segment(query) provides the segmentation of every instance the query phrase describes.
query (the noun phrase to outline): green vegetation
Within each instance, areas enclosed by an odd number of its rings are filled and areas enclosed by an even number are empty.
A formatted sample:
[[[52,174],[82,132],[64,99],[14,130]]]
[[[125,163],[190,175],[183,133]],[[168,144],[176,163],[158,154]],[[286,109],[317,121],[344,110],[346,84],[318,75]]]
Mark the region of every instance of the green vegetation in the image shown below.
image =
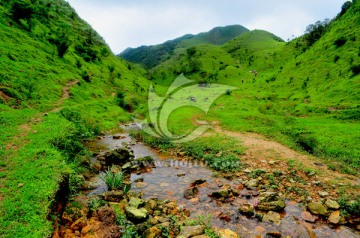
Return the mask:
[[[242,166],[239,156],[243,153],[243,148],[240,142],[230,137],[224,135],[216,134],[198,138],[190,142],[181,144],[174,144],[169,140],[164,139],[166,138],[158,138],[152,137],[148,135],[143,132],[132,132],[132,136],[138,139],[143,141],[150,146],[164,150],[172,149],[176,151],[180,150],[180,151],[184,152],[183,154],[191,157],[197,160],[205,162],[207,166],[217,171],[226,172],[235,172],[239,170]]]
[[[153,46],[143,46],[134,49],[130,48],[119,54],[119,56],[131,62],[136,63],[141,63],[145,68],[149,69],[165,61],[174,55],[177,50],[197,45],[206,44],[221,45],[234,38],[248,31],[247,29],[239,25],[232,25],[234,26],[217,27],[208,32],[197,34],[199,35],[185,35],[176,39],[168,41],[162,44]]]
[[[85,169],[81,167],[87,164],[88,152],[81,141],[91,139],[102,131],[116,127],[118,123],[130,120],[131,116],[127,111],[138,112],[144,110],[139,102],[145,100],[145,91],[148,87],[147,80],[141,76],[145,73],[141,69],[115,57],[103,40],[88,24],[82,21],[66,1],[41,0],[35,1],[16,0],[0,2],[0,140],[0,237],[49,237],[52,233],[52,224],[47,218],[50,212],[52,202],[61,182],[70,174],[69,189],[71,194],[75,194],[79,183],[76,173]],[[120,107],[113,95],[122,93],[127,107]]]
[[[112,169],[109,168],[105,173],[103,180],[104,180],[109,190],[117,190],[124,187],[124,173],[122,172],[113,172]]]
[[[240,26],[220,28],[194,36],[190,35],[156,46],[124,51],[135,62],[140,62],[147,67],[148,71],[114,56],[104,41],[88,24],[81,20],[68,3],[62,0],[14,0],[0,1],[0,237],[49,237],[53,230],[52,223],[47,219],[59,184],[69,178],[69,195],[75,195],[82,181],[76,173],[85,170],[90,156],[82,141],[92,139],[103,131],[115,128],[121,122],[126,122],[136,115],[144,116],[146,109],[146,93],[151,79],[157,93],[163,95],[173,80],[181,73],[205,88],[209,82],[237,86],[237,91],[227,91],[215,102],[207,115],[192,107],[183,107],[175,111],[169,118],[169,130],[174,134],[190,133],[196,126],[195,119],[220,122],[222,129],[262,133],[291,147],[321,157],[331,169],[357,175],[360,168],[360,86],[360,54],[359,21],[360,1],[346,2],[337,17],[330,21],[321,21],[309,26],[305,35],[286,43],[269,32],[258,30],[250,31]],[[226,136],[217,134],[206,135],[191,142],[177,145],[165,138],[154,138],[141,134],[135,135],[153,146],[165,150],[171,149],[205,162],[213,169],[224,172],[238,171],[241,167],[239,156],[243,151],[240,143]],[[356,199],[343,198],[339,201],[344,213],[358,216],[360,202]],[[122,176],[108,171],[106,180],[110,189],[117,189],[123,186]],[[123,227],[123,237],[134,237],[136,229],[133,225],[124,223],[124,215],[118,214],[118,224]],[[276,172],[270,179],[274,188],[281,171]],[[93,210],[102,205],[98,200],[90,202]],[[256,170],[249,176],[256,177],[263,174],[262,170]],[[306,192],[293,187],[288,191],[302,194]],[[289,167],[295,167],[297,162],[289,159]],[[210,229],[205,233],[211,237],[216,237]],[[125,185],[124,194],[130,188]]]
[[[189,48],[178,48],[173,56],[149,70],[148,77],[155,85],[155,92],[163,94],[175,78],[182,73],[188,78],[196,81],[200,86],[209,83],[218,83],[234,86],[238,89],[221,97],[215,102],[207,115],[188,107],[176,110],[170,118],[169,123],[170,130],[175,133],[188,132],[194,128],[194,118],[210,121],[219,121],[223,128],[232,131],[247,131],[267,135],[280,142],[298,150],[302,150],[323,158],[327,163],[336,162],[333,169],[356,175],[360,166],[359,114],[360,108],[359,43],[360,39],[356,34],[359,30],[359,20],[358,13],[360,6],[358,1],[346,3],[342,11],[335,19],[322,21],[309,26],[305,35],[288,42],[283,41],[269,32],[258,30],[247,32],[221,46],[211,45],[196,45]]]

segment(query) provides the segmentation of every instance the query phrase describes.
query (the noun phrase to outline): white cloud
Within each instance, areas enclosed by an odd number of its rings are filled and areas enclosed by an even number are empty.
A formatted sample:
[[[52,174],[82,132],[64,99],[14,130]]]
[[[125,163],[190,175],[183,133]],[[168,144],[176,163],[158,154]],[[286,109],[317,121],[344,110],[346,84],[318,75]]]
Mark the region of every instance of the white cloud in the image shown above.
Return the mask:
[[[269,31],[285,39],[289,38],[293,35],[300,36],[304,31],[306,26],[318,20],[334,17],[340,10],[341,5],[346,0],[291,0],[258,0],[250,1],[228,0],[217,1],[213,0],[186,0],[180,1],[158,0],[149,1],[141,0],[124,1],[120,0],[68,0],[83,19],[87,21],[103,36],[114,52],[118,53],[128,47],[136,47],[142,45],[157,44],[190,33],[194,34],[210,30],[214,27],[235,24],[239,24],[251,29],[261,29]]]

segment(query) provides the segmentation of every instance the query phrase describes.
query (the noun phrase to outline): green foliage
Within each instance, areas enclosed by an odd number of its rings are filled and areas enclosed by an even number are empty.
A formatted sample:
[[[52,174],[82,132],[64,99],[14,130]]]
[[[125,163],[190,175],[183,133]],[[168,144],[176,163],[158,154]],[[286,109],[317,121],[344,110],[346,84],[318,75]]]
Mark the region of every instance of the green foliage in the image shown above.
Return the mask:
[[[360,198],[358,197],[353,200],[350,200],[349,198],[343,196],[339,199],[340,209],[341,207],[342,211],[346,211],[347,214],[357,216],[357,217],[360,216]]]
[[[84,181],[84,179],[81,175],[73,174],[73,173],[69,175],[69,187],[70,195],[72,196],[77,195],[79,190],[82,186]]]
[[[356,76],[360,74],[360,64],[356,65],[352,65],[351,68],[351,69],[353,76]]]
[[[341,11],[338,16],[339,17],[340,17],[346,13],[350,8],[352,6],[352,2],[350,1],[345,2],[342,6]]]
[[[140,237],[137,232],[136,227],[135,225],[131,223],[126,219],[126,215],[122,213],[118,207],[114,206],[113,208],[114,208],[117,218],[116,221],[119,226],[120,226],[121,230],[121,237],[126,238],[136,238]]]
[[[109,190],[118,190],[124,187],[124,173],[122,172],[115,172],[115,173],[109,168],[105,173],[104,177],[102,178],[107,186]]]
[[[242,148],[239,143],[234,140],[224,136],[216,135],[218,136],[211,136],[211,138],[205,137],[199,138],[187,143],[181,144],[180,148],[185,151],[185,153],[195,159],[202,160],[202,159],[206,161],[207,165],[215,170],[225,172],[234,172],[241,168],[240,158],[236,155],[242,153]]]
[[[93,212],[97,210],[103,206],[106,205],[106,202],[103,200],[97,197],[94,198],[93,197],[90,201],[89,206],[90,211]]]
[[[329,23],[330,22],[329,19],[325,19],[324,21],[318,21],[315,23],[308,26],[307,25],[305,39],[306,40],[307,46],[311,46],[321,38],[325,33],[328,29]]]
[[[342,37],[339,38],[334,42],[337,48],[338,48],[344,45],[347,41],[347,39],[346,38],[342,36]]]

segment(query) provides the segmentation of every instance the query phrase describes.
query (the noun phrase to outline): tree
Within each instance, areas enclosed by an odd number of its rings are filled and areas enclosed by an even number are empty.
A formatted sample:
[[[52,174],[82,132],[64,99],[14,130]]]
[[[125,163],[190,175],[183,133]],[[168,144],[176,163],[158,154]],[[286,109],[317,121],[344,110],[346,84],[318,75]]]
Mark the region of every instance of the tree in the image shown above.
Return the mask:
[[[325,21],[318,21],[314,24],[311,24],[307,26],[305,33],[306,33],[305,38],[306,41],[308,46],[310,46],[312,45],[321,38],[322,35],[327,31],[330,20],[328,19],[323,20]]]
[[[340,16],[344,15],[347,11],[352,5],[352,2],[350,1],[345,2],[342,6],[341,11],[339,14],[339,16]]]

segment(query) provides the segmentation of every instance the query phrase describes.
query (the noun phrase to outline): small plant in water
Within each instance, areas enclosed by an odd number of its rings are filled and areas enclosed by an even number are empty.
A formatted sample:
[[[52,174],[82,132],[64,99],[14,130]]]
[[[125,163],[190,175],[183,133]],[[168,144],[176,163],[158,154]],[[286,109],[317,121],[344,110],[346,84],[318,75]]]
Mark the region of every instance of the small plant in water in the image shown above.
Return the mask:
[[[114,172],[110,169],[108,169],[103,177],[103,179],[106,184],[108,188],[108,190],[117,190],[122,188],[124,184],[124,173],[122,172]]]

